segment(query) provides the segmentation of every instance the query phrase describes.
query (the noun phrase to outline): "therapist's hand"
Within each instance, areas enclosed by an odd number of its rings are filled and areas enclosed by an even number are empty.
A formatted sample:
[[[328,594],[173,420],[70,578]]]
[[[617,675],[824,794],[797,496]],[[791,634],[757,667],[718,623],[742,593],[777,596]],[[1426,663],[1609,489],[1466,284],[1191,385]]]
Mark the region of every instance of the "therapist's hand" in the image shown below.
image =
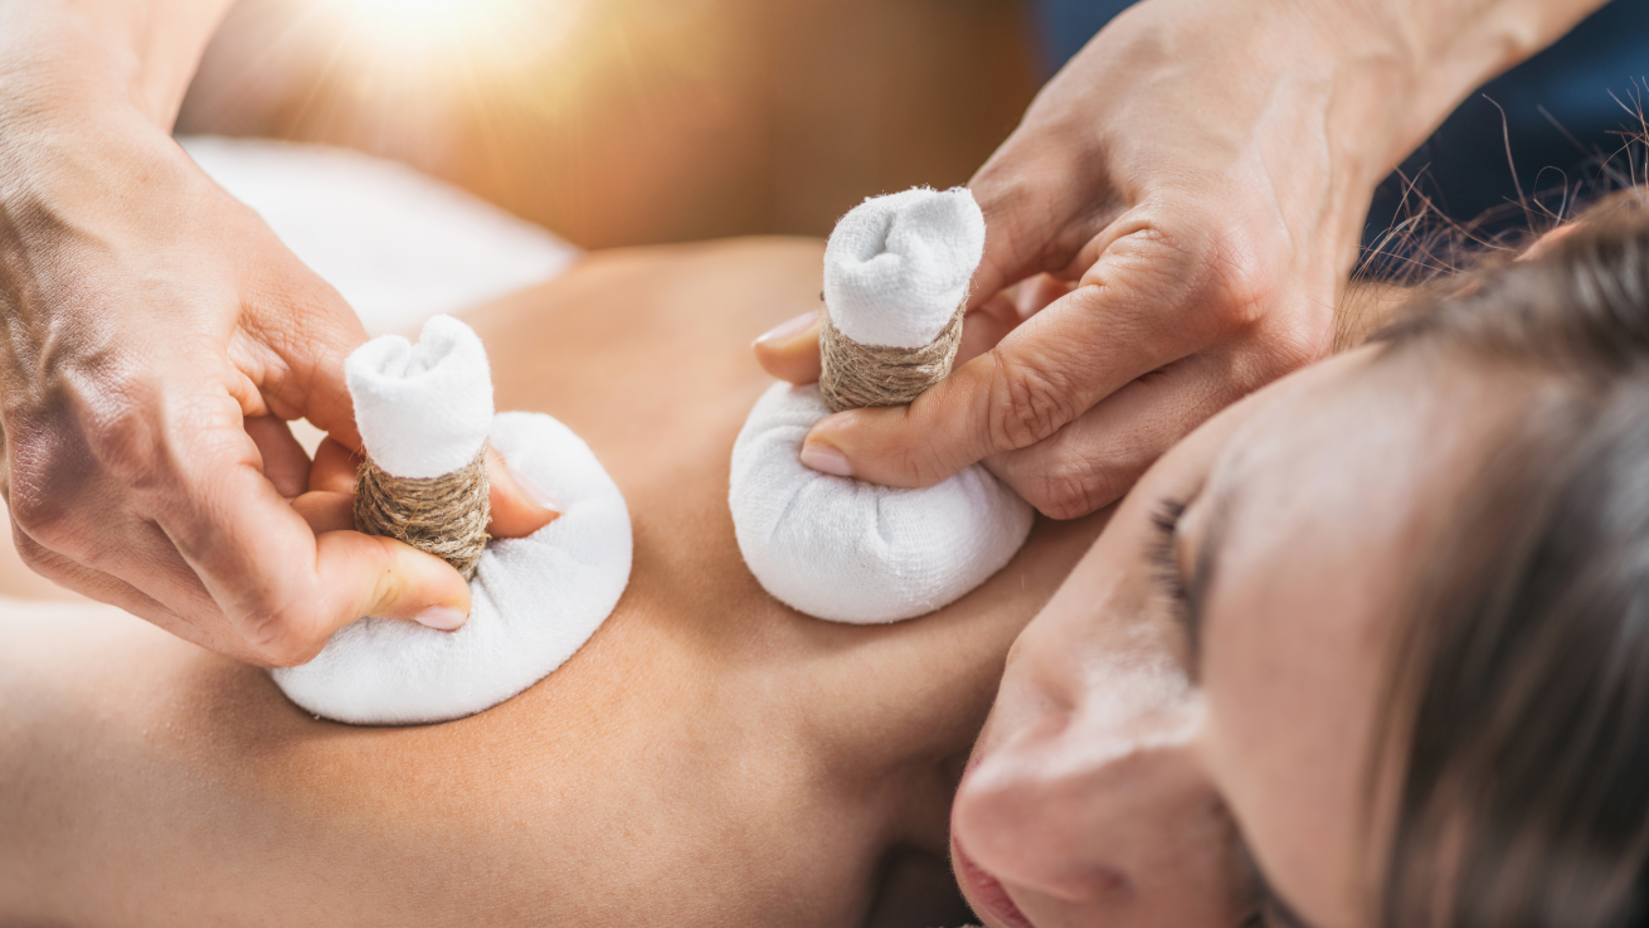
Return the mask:
[[[1019,128],[970,182],[989,227],[983,263],[975,276],[962,360],[952,376],[907,407],[857,410],[826,418],[809,433],[802,457],[817,469],[895,486],[925,486],[980,460],[1046,515],[1073,518],[1112,502],[1175,440],[1235,398],[1329,351],[1338,291],[1354,263],[1372,187],[1478,82],[1559,33],[1593,3],[1568,3],[1574,15],[1539,33],[1505,10],[1485,21],[1461,18],[1517,3],[1370,3],[1326,0],[1148,0],[1118,17],[1042,91]],[[757,347],[770,372],[794,381],[817,375],[810,336],[793,332]]]
[[[305,416],[346,448],[358,447],[342,360],[367,337],[345,301],[286,250],[256,215],[209,181],[164,131],[134,111],[113,107],[91,119],[14,119],[0,152],[0,420],[5,440],[4,483],[18,549],[29,566],[61,584],[129,610],[189,640],[238,659],[271,666],[309,659],[335,629],[366,614],[414,619],[445,629],[460,625],[470,606],[468,587],[448,564],[400,543],[359,534],[294,501],[309,489],[311,464],[283,421]],[[518,529],[553,515],[522,506],[507,473],[496,472],[506,521]]]

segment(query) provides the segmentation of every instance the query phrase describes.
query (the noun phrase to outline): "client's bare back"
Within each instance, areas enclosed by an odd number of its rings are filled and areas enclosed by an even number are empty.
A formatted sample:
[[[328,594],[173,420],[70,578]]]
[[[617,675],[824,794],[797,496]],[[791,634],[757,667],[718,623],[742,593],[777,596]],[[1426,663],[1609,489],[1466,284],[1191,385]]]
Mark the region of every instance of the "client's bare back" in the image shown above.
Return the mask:
[[[1087,547],[1098,522],[1040,523],[1020,557],[984,586],[941,613],[889,627],[846,627],[799,616],[765,594],[740,561],[726,502],[730,446],[754,399],[769,384],[746,350],[751,335],[817,304],[820,246],[812,241],[757,241],[608,253],[590,258],[559,279],[467,314],[492,356],[499,409],[545,410],[588,441],[627,497],[635,529],[634,575],[618,610],[570,662],[522,695],[470,719],[421,728],[353,728],[313,719],[286,702],[262,672],[215,657],[135,619],[93,609],[85,615],[0,616],[0,718],[0,918],[59,924],[301,924],[854,925],[867,918],[882,864],[901,846],[944,857],[950,788],[992,697],[1008,645]]]

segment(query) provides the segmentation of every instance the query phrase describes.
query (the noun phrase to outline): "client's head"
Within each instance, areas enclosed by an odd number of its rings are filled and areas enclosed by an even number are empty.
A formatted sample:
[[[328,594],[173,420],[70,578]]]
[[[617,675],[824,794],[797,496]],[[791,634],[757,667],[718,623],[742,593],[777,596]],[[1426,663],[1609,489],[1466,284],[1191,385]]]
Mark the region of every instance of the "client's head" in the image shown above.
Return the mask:
[[[1348,928],[1442,925],[1635,925],[1649,918],[1649,299],[1649,219],[1623,201],[1531,258],[1458,282],[1365,346],[1283,380],[1217,416],[1162,459],[1126,499],[1089,555],[1014,647],[999,696],[955,803],[954,832],[961,883],[986,923],[1003,926],[1269,924]]]

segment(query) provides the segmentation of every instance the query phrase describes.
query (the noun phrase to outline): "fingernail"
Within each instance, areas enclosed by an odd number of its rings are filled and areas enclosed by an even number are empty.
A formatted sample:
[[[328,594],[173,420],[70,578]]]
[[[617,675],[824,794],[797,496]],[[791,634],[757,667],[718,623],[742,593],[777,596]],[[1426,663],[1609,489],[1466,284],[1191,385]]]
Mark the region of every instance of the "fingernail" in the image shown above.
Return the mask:
[[[453,607],[444,605],[438,605],[427,608],[414,617],[417,622],[427,627],[442,631],[454,631],[465,624],[467,617],[463,612]]]
[[[539,485],[525,474],[506,463],[505,468],[506,473],[527,496],[541,508],[555,512],[560,511],[548,493]]]
[[[852,466],[844,454],[836,448],[822,442],[805,442],[798,459],[806,466],[822,473],[843,477],[853,477]]]
[[[782,340],[801,334],[806,331],[817,321],[818,315],[817,311],[810,311],[785,322],[758,337],[753,344],[761,344],[769,341]]]

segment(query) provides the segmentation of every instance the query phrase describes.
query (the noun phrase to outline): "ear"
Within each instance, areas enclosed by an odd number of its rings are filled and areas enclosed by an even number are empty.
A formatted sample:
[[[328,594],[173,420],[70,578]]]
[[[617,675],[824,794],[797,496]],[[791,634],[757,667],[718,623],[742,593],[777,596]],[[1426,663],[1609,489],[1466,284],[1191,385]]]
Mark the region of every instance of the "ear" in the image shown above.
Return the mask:
[[[1516,260],[1521,261],[1538,259],[1551,250],[1556,244],[1582,227],[1583,222],[1571,221],[1562,224],[1544,233],[1529,246]]]

